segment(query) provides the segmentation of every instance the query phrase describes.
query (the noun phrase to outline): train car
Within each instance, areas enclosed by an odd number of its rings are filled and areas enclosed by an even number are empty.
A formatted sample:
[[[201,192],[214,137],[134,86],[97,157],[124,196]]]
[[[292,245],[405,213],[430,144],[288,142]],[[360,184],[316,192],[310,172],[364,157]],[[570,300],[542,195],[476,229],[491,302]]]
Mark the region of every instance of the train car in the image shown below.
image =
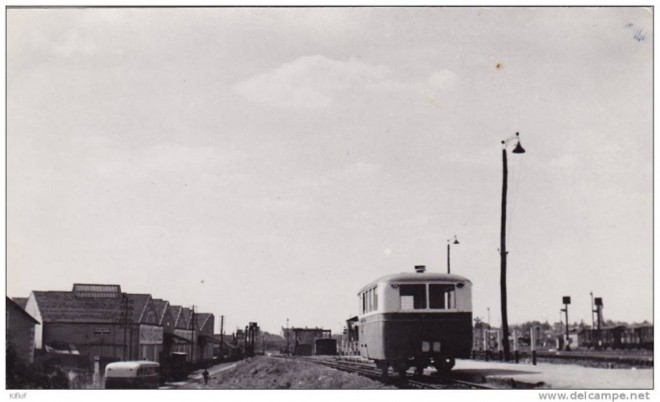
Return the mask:
[[[159,386],[159,375],[160,367],[159,363],[148,361],[121,361],[108,364],[105,369],[105,378],[104,389],[157,389]]]
[[[320,339],[316,339],[314,342],[314,355],[337,355],[337,342],[335,339],[325,338]]]
[[[191,370],[190,369],[190,365],[187,360],[187,356],[185,352],[172,352],[167,355],[161,356],[160,368],[161,378],[161,382],[172,381],[180,381],[186,378]]]
[[[470,358],[472,347],[472,308],[471,293],[472,283],[467,279],[459,275],[435,273],[426,273],[424,266],[416,266],[416,273],[404,273],[384,276],[364,286],[358,293],[360,308],[356,323],[357,329],[356,338],[361,356],[373,360],[386,376],[390,366],[403,377],[410,367],[415,367],[416,373],[421,374],[426,367],[431,366],[442,372],[451,370],[455,363],[455,358]]]

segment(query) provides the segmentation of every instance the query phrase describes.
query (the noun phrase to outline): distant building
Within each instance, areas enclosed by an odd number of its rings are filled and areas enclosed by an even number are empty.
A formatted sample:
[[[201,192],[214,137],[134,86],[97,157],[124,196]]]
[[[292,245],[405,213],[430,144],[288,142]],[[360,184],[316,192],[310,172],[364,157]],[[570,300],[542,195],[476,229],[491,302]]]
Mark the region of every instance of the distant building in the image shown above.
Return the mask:
[[[91,284],[74,284],[72,291],[32,291],[26,305],[26,311],[42,323],[36,325],[35,338],[35,347],[43,353],[55,353],[76,354],[87,356],[92,362],[95,356],[105,362],[119,360],[144,359],[158,361],[163,342],[163,328],[158,325],[156,309],[152,297],[148,294],[132,294],[122,293],[119,285]]]
[[[6,300],[6,341],[8,346],[11,345],[16,352],[16,356],[26,365],[34,362],[35,338],[35,325],[40,324],[37,320],[25,311],[21,305],[15,301],[7,297]],[[27,298],[23,300],[27,303]]]
[[[282,328],[283,338],[287,340],[288,350],[295,355],[311,355],[313,352],[315,341],[317,339],[326,339],[331,338],[331,330],[328,330],[320,328]]]
[[[167,336],[172,340],[171,347],[173,352],[182,352],[186,354],[187,362],[196,363],[212,359],[213,357],[214,344],[219,343],[213,336],[214,319],[214,315],[210,313],[204,313],[194,312],[190,308],[178,306],[170,306],[170,312],[173,322],[175,322],[174,329],[172,336]]]
[[[213,359],[215,345],[221,342],[215,338],[213,333],[214,327],[214,315],[210,313],[196,313],[195,318],[196,340],[199,346],[195,352],[197,355],[196,361],[207,361]]]

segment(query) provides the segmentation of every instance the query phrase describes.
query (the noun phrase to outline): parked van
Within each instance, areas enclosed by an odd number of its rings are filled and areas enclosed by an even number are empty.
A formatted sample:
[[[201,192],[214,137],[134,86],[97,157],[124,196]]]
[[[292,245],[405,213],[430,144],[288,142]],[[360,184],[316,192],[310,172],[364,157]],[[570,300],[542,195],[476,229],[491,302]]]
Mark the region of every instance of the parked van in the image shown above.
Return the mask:
[[[158,363],[150,361],[121,361],[108,364],[105,369],[105,389],[157,389],[159,386],[159,376],[160,366]]]

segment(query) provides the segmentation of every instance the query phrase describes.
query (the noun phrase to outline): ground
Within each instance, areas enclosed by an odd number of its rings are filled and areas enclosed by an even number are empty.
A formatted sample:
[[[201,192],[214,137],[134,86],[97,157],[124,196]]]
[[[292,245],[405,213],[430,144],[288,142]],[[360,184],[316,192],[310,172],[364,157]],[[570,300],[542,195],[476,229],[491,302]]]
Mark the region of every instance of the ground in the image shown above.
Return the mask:
[[[187,384],[182,388],[195,389],[249,389],[256,390],[279,389],[396,389],[355,374],[343,372],[300,360],[269,357],[255,357],[237,363],[222,370],[212,370],[208,385],[204,385],[202,381],[197,381]]]
[[[453,372],[455,376],[478,382],[478,378],[484,378],[495,384],[499,382],[504,384],[509,383],[511,379],[528,384],[544,383],[538,388],[563,389],[653,389],[653,368],[639,368],[615,369],[584,367],[572,364],[562,364],[540,363],[536,366],[522,363],[518,364],[499,362],[489,362],[473,360],[458,360]]]

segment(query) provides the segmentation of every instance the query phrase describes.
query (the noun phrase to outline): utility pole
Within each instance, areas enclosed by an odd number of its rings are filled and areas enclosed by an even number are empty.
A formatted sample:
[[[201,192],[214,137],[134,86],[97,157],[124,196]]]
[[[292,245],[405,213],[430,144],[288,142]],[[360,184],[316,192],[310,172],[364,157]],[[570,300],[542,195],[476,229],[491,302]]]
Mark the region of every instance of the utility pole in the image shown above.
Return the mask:
[[[132,355],[131,351],[132,337],[132,328],[131,330],[133,308],[132,306],[133,302],[126,293],[124,293],[121,300],[120,307],[120,316],[119,321],[123,328],[123,345],[122,360],[130,360]]]
[[[195,360],[194,348],[195,344],[195,307],[193,304],[192,308],[191,321],[192,334],[191,339],[191,362],[194,366]]]
[[[220,337],[220,358],[221,360],[224,358],[223,349],[224,343],[223,334],[224,328],[223,330],[224,324],[224,315],[221,315]]]

